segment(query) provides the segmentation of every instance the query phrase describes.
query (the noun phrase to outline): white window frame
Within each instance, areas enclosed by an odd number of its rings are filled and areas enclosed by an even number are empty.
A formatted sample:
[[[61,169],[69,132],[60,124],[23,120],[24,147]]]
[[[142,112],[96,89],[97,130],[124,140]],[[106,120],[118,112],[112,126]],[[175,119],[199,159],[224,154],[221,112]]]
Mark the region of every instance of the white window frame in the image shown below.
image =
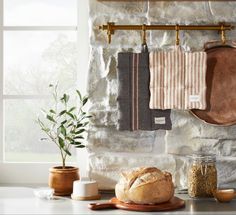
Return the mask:
[[[3,1],[5,0],[0,0],[0,185],[3,184],[46,184],[48,177],[48,169],[53,166],[61,164],[59,163],[9,163],[3,162],[4,128],[3,124],[4,120],[3,111],[4,99],[29,99],[40,98],[40,96],[34,95],[30,96],[16,95],[10,95],[4,96],[3,91],[3,82],[4,78],[3,69],[3,34],[4,30],[12,31],[21,30],[40,30],[44,31],[51,30],[77,30],[78,51],[78,77],[77,81],[78,89],[84,94],[86,91],[86,87],[88,71],[89,48],[88,17],[88,10],[89,0],[77,0],[77,26],[3,26],[4,23],[3,18],[4,8]],[[87,157],[87,153],[81,150],[76,153],[79,154],[75,166],[79,166],[81,172],[86,172]]]

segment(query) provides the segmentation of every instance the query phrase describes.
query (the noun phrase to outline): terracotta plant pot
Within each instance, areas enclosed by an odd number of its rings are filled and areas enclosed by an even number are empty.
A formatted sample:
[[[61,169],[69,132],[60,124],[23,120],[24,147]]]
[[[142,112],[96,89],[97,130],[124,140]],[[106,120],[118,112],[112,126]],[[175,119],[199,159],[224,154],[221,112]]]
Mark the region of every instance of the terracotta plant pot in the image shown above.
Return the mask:
[[[78,180],[79,180],[79,177],[78,168],[70,166],[66,166],[64,169],[60,166],[58,166],[49,169],[50,173],[49,174],[49,187],[53,188],[55,192],[53,193],[56,195],[60,196],[64,196],[71,195],[73,191],[73,181]]]

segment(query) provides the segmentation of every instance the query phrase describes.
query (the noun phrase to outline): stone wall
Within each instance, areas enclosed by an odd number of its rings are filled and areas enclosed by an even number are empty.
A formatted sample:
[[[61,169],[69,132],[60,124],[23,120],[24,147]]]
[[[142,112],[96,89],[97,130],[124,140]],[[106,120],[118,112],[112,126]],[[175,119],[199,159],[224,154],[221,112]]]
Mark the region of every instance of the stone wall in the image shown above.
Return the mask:
[[[177,24],[205,24],[223,22],[236,22],[236,2],[218,2],[154,1],[133,1],[129,3],[124,1],[112,2],[103,1],[90,0],[90,41],[91,49],[89,73],[88,90],[91,101],[91,111],[94,115],[88,137],[89,167],[91,177],[97,180],[101,189],[112,189],[119,177],[119,172],[128,168],[140,166],[156,166],[162,169],[169,171],[173,174],[175,185],[179,188],[186,188],[186,171],[187,163],[185,155],[195,150],[206,150],[217,153],[218,157],[219,186],[236,186],[236,141],[236,126],[226,127],[217,127],[205,124],[186,111],[172,111],[171,117],[173,124],[173,129],[167,132],[163,131],[139,131],[135,132],[121,131],[116,131],[117,115],[117,106],[116,102],[117,90],[116,57],[118,52],[127,50],[140,51],[141,37],[139,31],[117,31],[113,37],[110,46],[107,42],[106,32],[98,30],[98,25],[111,21],[121,24]],[[197,50],[201,50],[205,42],[215,39],[219,39],[219,35],[215,32],[205,31],[180,32],[181,45],[188,49]],[[161,31],[150,31],[147,35],[147,42],[150,49],[160,48],[164,49],[174,45],[175,41],[175,32]],[[226,34],[230,38],[236,37],[236,30]]]

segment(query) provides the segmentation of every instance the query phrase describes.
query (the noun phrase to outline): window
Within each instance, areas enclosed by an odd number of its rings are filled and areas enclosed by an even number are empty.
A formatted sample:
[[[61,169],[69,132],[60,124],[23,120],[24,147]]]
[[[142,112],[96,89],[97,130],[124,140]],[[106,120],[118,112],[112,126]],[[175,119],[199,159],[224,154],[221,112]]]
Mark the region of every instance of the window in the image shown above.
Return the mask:
[[[47,167],[52,166],[49,162],[56,162],[61,160],[54,145],[40,140],[44,135],[35,121],[36,120],[41,108],[47,108],[50,104],[48,85],[59,81],[61,89],[66,90],[75,87],[79,84],[81,90],[85,89],[86,75],[79,75],[81,68],[87,68],[88,56],[87,13],[87,0],[82,2],[77,0],[0,0],[0,112],[0,171],[4,171],[0,179],[0,183],[5,182],[21,183],[20,181],[27,183],[39,183],[43,182],[40,177],[36,179],[32,178],[30,174],[35,166],[44,171],[43,175],[47,174]],[[18,168],[23,166],[29,170],[29,176],[18,176],[18,180],[13,180]],[[9,175],[3,175],[7,167]],[[80,77],[79,81],[76,77]]]

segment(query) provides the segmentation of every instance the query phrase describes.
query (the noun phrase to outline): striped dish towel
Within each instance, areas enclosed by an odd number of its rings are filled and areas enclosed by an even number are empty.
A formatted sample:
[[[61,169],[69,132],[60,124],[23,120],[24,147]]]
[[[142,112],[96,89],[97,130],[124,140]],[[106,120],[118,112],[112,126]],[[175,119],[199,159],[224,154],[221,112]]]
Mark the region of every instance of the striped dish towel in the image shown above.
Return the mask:
[[[151,109],[179,109],[183,110],[192,109],[206,109],[206,60],[207,60],[205,52],[183,52],[179,47],[172,51],[151,52],[150,55],[150,104],[149,104]]]
[[[150,96],[149,85],[150,80],[149,61],[149,54],[146,48],[142,53],[136,53],[126,52],[118,53],[118,85],[119,87],[117,100],[118,106],[118,113],[119,117],[117,129],[122,130],[128,130],[132,131],[137,130],[154,130],[161,129],[168,130],[172,127],[170,116],[170,110],[151,110],[149,107]]]

